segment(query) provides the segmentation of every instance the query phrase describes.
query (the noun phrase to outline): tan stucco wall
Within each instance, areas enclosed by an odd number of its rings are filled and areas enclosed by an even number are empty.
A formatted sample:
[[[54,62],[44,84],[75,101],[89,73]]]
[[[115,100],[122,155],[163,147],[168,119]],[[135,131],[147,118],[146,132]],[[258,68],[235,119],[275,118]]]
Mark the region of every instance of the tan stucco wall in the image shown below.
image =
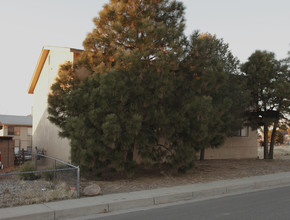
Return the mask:
[[[72,52],[56,50],[50,50],[37,83],[34,92],[33,120],[33,147],[37,146],[39,150],[40,149],[44,149],[47,155],[66,161],[70,161],[70,147],[68,139],[60,138],[58,135],[58,128],[47,120],[48,115],[47,110],[47,98],[50,91],[50,88],[58,74],[59,66],[67,61],[73,62],[73,57],[74,57]]]
[[[258,136],[257,131],[254,131],[249,128],[248,133],[249,131],[249,135],[245,137],[235,137],[227,138],[224,144],[218,148],[213,149],[209,148],[205,150],[205,159],[248,159],[257,158],[258,154],[258,142],[257,140]],[[141,157],[138,155],[138,151],[135,147],[134,152],[134,159],[137,163],[141,163],[142,161]],[[165,142],[162,138],[160,141],[161,143],[165,143]],[[198,159],[200,154],[200,153],[198,152],[196,156]]]
[[[257,158],[258,154],[258,146],[257,137],[258,139],[257,131],[252,131],[254,130],[249,129],[249,135],[246,137],[235,137],[227,138],[225,144],[217,149],[206,149],[205,152],[205,159],[234,159]]]

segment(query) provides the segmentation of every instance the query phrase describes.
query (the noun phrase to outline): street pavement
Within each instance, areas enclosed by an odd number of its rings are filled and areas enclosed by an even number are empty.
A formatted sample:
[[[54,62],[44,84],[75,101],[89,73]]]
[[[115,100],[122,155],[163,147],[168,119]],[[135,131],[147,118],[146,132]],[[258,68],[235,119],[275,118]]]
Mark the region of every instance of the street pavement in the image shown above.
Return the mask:
[[[290,194],[290,186],[285,187],[281,187],[273,189],[269,189],[246,193],[227,196],[213,197],[200,200],[193,200],[160,205],[148,208],[140,208],[136,210],[123,211],[104,214],[103,215],[99,214],[92,216],[87,216],[70,220],[149,220],[195,220],[246,220],[289,220],[290,212],[289,206]]]
[[[214,181],[207,183],[202,183],[172,187],[141,191],[105,195],[99,196],[45,203],[41,204],[0,209],[0,220],[4,219],[11,220],[47,220],[76,219],[80,219],[85,216],[108,213],[139,208],[150,207],[182,201],[187,201],[216,196],[239,194],[278,187],[289,186],[290,184],[290,172],[283,172],[274,174],[259,176],[249,177],[238,179]]]

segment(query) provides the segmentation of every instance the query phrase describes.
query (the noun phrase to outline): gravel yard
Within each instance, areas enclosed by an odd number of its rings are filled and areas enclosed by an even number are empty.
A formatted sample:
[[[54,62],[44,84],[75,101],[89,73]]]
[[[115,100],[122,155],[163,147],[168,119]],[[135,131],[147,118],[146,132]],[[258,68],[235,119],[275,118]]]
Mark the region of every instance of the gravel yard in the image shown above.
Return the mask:
[[[56,200],[65,199],[76,198],[76,194],[75,190],[70,190],[68,186],[64,182],[54,183],[48,181],[42,180],[32,180],[34,181],[27,180],[23,180],[18,176],[5,176],[0,178],[0,208],[21,205],[33,204],[51,201]]]
[[[274,160],[253,159],[243,160],[216,160],[196,161],[193,169],[185,174],[178,174],[160,170],[137,172],[133,178],[116,179],[108,181],[98,181],[83,179],[81,181],[81,192],[87,186],[93,184],[98,184],[101,188],[102,194],[108,194],[152,189],[156,188],[197,183],[206,182],[217,180],[238,178],[250,176],[255,176],[269,174],[279,172],[290,172],[290,146],[277,146],[275,149]],[[39,203],[63,199],[75,198],[76,194],[75,190],[63,182],[56,182],[54,183],[41,179],[30,181],[24,181],[18,176],[0,176],[0,207],[4,207],[21,205]],[[258,152],[259,158],[263,158],[263,148],[259,147]]]

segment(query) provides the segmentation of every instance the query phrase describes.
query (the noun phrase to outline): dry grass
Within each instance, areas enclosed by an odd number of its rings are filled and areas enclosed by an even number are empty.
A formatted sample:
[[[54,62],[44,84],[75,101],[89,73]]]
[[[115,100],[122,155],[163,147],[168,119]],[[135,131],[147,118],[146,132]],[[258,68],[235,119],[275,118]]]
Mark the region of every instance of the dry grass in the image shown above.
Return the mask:
[[[76,190],[71,190],[67,184],[63,182],[54,183],[50,182],[46,182],[45,188],[43,185],[43,180],[40,185],[40,181],[28,181],[20,180],[17,184],[18,189],[16,193],[14,189],[10,189],[8,187],[2,192],[4,201],[0,202],[0,208],[7,207],[17,206],[24,205],[37,204],[47,202],[68,199],[72,199],[76,198]],[[30,187],[26,186],[31,183]]]
[[[59,200],[76,198],[76,192],[72,190],[70,190],[66,183],[59,183],[55,185],[50,185],[53,187],[49,188],[44,188],[40,190],[36,191],[33,189],[28,189],[20,194],[20,198],[17,202],[19,203],[16,205],[33,204]]]
[[[72,173],[63,171],[55,173],[55,178],[53,181],[48,177],[53,176],[53,173],[47,172],[40,174],[22,174],[8,175],[0,176],[0,208],[24,205],[36,204],[53,201],[68,199],[73,199],[77,197],[76,189],[72,189],[71,186],[75,186],[76,180]],[[3,170],[0,170],[1,173],[27,172],[35,170],[35,163],[29,162],[20,167],[12,168],[7,168]]]

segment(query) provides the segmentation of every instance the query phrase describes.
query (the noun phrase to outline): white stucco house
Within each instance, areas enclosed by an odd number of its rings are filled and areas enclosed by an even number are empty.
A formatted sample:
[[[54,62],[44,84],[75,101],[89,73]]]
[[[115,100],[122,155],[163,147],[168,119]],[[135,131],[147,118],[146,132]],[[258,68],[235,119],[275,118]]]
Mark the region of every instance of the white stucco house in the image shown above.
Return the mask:
[[[58,137],[58,133],[59,129],[47,119],[48,115],[47,109],[48,105],[47,100],[48,95],[50,92],[50,88],[54,81],[57,76],[60,65],[68,61],[74,63],[81,50],[69,48],[61,47],[56,47],[44,46],[42,50],[39,58],[34,72],[29,86],[28,93],[34,95],[34,101],[32,113],[33,119],[33,127],[32,131],[33,137],[33,145],[39,149],[45,150],[47,155],[66,161],[70,161],[70,147],[68,139]]]

